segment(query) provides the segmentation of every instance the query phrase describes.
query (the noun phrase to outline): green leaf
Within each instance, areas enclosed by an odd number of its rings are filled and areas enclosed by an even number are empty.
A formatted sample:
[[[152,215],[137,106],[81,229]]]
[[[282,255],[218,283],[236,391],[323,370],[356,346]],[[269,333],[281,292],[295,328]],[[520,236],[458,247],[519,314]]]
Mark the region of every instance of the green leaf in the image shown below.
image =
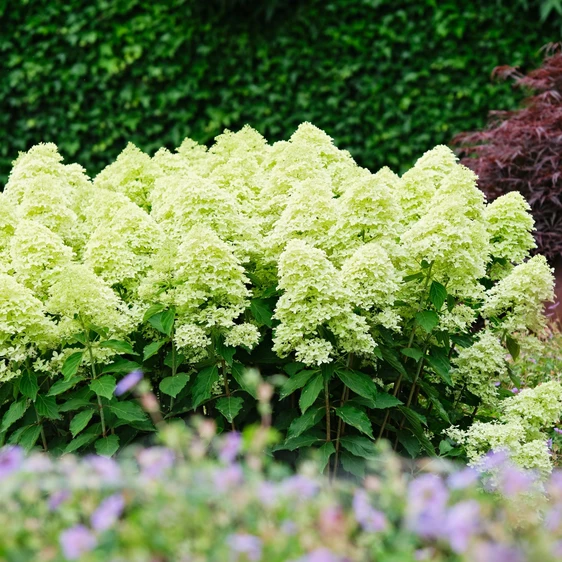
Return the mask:
[[[435,452],[431,443],[425,434],[420,419],[420,415],[416,412],[404,406],[398,406],[399,409],[409,423],[412,432],[419,441],[421,445],[430,456],[435,456]]]
[[[328,463],[330,458],[335,452],[335,448],[333,442],[327,442],[318,449],[319,461],[319,469],[320,473],[323,473]]]
[[[143,323],[148,321],[151,317],[158,313],[162,312],[165,308],[166,307],[162,304],[155,304],[150,306],[148,310],[145,313],[143,317]]]
[[[165,394],[176,398],[177,396],[186,385],[189,380],[190,376],[184,373],[180,373],[173,376],[167,377],[161,380],[159,386],[160,391]]]
[[[299,405],[303,414],[304,414],[309,407],[314,403],[322,389],[324,385],[323,381],[323,377],[320,372],[311,379],[308,382],[303,389],[299,401]]]
[[[376,450],[374,442],[372,440],[362,436],[345,436],[340,438],[340,445],[345,449],[354,455],[366,459],[370,459],[376,456]]]
[[[361,479],[365,477],[365,466],[366,464],[364,460],[353,455],[347,452],[343,452],[341,456],[341,460],[342,466],[347,472]]]
[[[365,412],[355,407],[348,404],[346,404],[341,407],[336,409],[336,415],[345,423],[357,429],[371,438],[374,439],[371,422]]]
[[[417,348],[403,348],[402,350],[401,348],[401,353],[406,356],[415,360],[416,362],[420,360],[424,355],[422,351]]]
[[[25,451],[25,452],[29,452],[35,445],[41,433],[41,424],[35,424],[27,427],[20,433],[18,437],[17,442]]]
[[[520,345],[515,339],[508,335],[506,335],[506,340],[505,338],[507,348],[514,361],[516,361],[519,356],[520,352]]]
[[[336,373],[339,379],[351,390],[360,396],[372,400],[376,400],[378,390],[373,380],[366,374],[360,371],[342,370],[336,369]]]
[[[216,407],[222,415],[226,418],[229,423],[232,423],[242,408],[243,404],[243,399],[239,397],[223,397],[218,399],[215,403]]]
[[[218,355],[224,359],[226,363],[230,366],[232,365],[234,356],[236,352],[236,348],[225,345],[223,337],[218,339],[215,350]]]
[[[80,376],[76,376],[66,380],[60,380],[53,384],[49,390],[46,396],[55,396],[60,394],[68,390],[84,379]]]
[[[451,365],[446,352],[441,348],[433,347],[430,353],[426,357],[427,363],[432,367],[436,374],[440,376],[444,382],[450,386],[454,386],[450,374]]]
[[[471,337],[466,335],[451,335],[450,338],[452,342],[461,347],[466,348],[470,347],[473,343],[473,341]]]
[[[306,413],[294,420],[289,427],[287,435],[287,441],[297,437],[312,427],[325,416],[325,410],[322,406],[317,408],[309,409]]]
[[[60,419],[59,411],[56,402],[56,398],[52,396],[38,395],[36,399],[35,406],[38,414],[43,417],[56,420]]]
[[[75,375],[82,361],[83,357],[83,352],[75,352],[68,357],[65,361],[62,367],[61,372],[65,379],[69,379]]]
[[[439,444],[439,451],[441,455],[445,455],[454,448],[453,447],[447,440],[441,440]]]
[[[426,275],[422,272],[418,272],[418,273],[413,274],[403,277],[403,281],[407,283],[411,281],[424,279]]]
[[[111,457],[116,453],[119,448],[120,438],[116,435],[110,435],[106,437],[98,439],[95,443],[95,448],[98,455],[107,457]]]
[[[34,401],[37,395],[39,387],[37,382],[37,378],[36,374],[28,370],[26,370],[23,374],[20,380],[20,392],[26,397]]]
[[[59,412],[75,411],[82,408],[87,407],[95,408],[96,407],[86,399],[82,398],[73,398],[63,403],[59,407]]]
[[[292,451],[313,445],[320,442],[324,439],[315,433],[310,434],[308,433],[303,433],[297,437],[288,439],[282,444],[278,445],[273,448],[273,452],[281,450],[287,450]]]
[[[149,358],[155,355],[169,340],[159,340],[151,343],[144,347],[143,352],[143,362]]]
[[[127,422],[144,421],[146,418],[146,414],[137,402],[127,401],[123,401],[121,402],[113,402],[108,405],[109,410],[119,419]]]
[[[100,343],[99,347],[112,349],[120,353],[135,355],[140,355],[135,352],[130,343],[124,341],[111,339]]]
[[[108,375],[104,375],[94,380],[90,383],[89,387],[96,395],[101,396],[110,400],[113,396],[115,390],[116,384],[116,380],[114,376]]]
[[[261,299],[252,299],[250,306],[250,310],[252,315],[259,325],[264,325],[270,328],[272,327],[272,317],[273,313],[269,304],[265,300]]]
[[[174,350],[169,351],[166,356],[164,360],[164,364],[174,370],[175,370],[182,365],[186,358],[184,354],[179,353],[174,346]]]
[[[93,409],[82,411],[75,415],[71,421],[69,426],[72,436],[74,437],[86,428],[88,424],[93,416],[95,412]]]
[[[433,281],[430,287],[429,296],[430,302],[433,304],[437,311],[440,311],[447,298],[447,292],[445,287],[440,283],[436,281]]]
[[[522,384],[522,382],[519,376],[513,371],[509,365],[507,365],[507,369],[508,375],[510,379],[516,388],[521,388]]]
[[[66,447],[64,451],[65,454],[71,453],[94,441],[99,434],[95,433],[86,432],[88,433],[83,433],[72,440]]]
[[[399,442],[402,444],[412,459],[419,456],[421,448],[420,442],[415,436],[405,432],[399,432],[397,437]]]
[[[396,397],[388,393],[379,393],[376,398],[375,403],[375,408],[380,409],[384,409],[394,407],[404,403]]]
[[[141,368],[141,364],[125,359],[119,359],[111,364],[104,366],[100,374],[111,373],[127,373]]]
[[[440,400],[435,396],[428,394],[428,398],[433,405],[439,416],[444,421],[449,425],[452,423],[447,412],[444,407]]]
[[[155,314],[148,319],[148,321],[154,328],[170,337],[173,326],[175,318],[175,310],[172,308]]]
[[[435,311],[430,310],[426,310],[416,314],[416,322],[425,332],[430,333],[437,325],[439,321],[439,318]]]
[[[280,389],[280,400],[288,396],[298,389],[303,387],[312,377],[319,372],[316,370],[304,370],[298,372],[292,376],[284,383]]]
[[[197,408],[202,403],[211,397],[213,385],[219,380],[219,374],[217,366],[211,366],[200,371],[196,376],[192,394],[193,398],[193,409]]]
[[[231,370],[232,375],[242,390],[243,390],[249,394],[255,399],[257,399],[257,389],[247,383],[246,377],[245,375],[247,368],[240,363],[234,362],[233,363]]]
[[[381,352],[384,360],[392,366],[396,370],[405,377],[409,377],[403,365],[400,361],[396,354],[390,349],[385,346],[379,346]]]
[[[306,368],[306,365],[302,363],[298,362],[293,362],[286,364],[283,369],[290,377],[292,377],[298,372]]]
[[[0,433],[4,432],[14,423],[23,417],[29,406],[28,399],[23,398],[18,401],[12,403],[9,408],[4,415],[2,421],[0,428]]]

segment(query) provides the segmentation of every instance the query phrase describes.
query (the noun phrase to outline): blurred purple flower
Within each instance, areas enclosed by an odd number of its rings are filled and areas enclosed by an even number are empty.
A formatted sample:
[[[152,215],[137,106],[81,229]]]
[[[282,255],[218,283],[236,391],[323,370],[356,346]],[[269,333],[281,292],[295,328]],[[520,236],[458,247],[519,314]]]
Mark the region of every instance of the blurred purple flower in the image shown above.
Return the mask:
[[[494,384],[495,387],[499,387],[501,384],[501,382],[499,381],[495,381]]]
[[[273,483],[268,481],[265,481],[259,484],[258,491],[258,496],[260,501],[264,506],[268,507],[272,507],[277,502],[280,492],[278,486]]]
[[[89,455],[84,458],[84,462],[88,465],[106,482],[117,482],[121,476],[121,470],[117,462],[112,458],[95,455]]]
[[[556,558],[554,559],[561,560],[562,558],[562,540],[557,540],[554,544],[551,551],[553,556]]]
[[[500,488],[503,494],[507,496],[512,496],[529,491],[536,479],[535,475],[529,471],[512,466],[507,466],[502,469],[500,476]]]
[[[143,449],[138,453],[137,457],[143,476],[152,479],[156,479],[162,476],[165,472],[171,468],[175,459],[174,451],[164,447],[151,447]]]
[[[308,477],[301,475],[294,475],[283,482],[283,492],[289,495],[296,496],[299,500],[313,498],[318,493],[320,486],[317,482]]]
[[[82,525],[77,525],[62,532],[60,536],[60,542],[65,558],[69,560],[77,560],[84,554],[94,549],[97,545],[97,541],[93,533],[84,526]]]
[[[449,493],[442,479],[438,476],[434,474],[425,474],[411,481],[408,488],[407,524],[410,529],[418,534],[423,538],[438,538],[441,534],[444,526],[445,518],[445,511]]]
[[[91,516],[91,526],[97,531],[104,531],[110,528],[114,525],[121,515],[125,506],[124,497],[120,494],[114,494],[104,499]]]
[[[343,562],[342,558],[326,548],[319,548],[312,551],[303,557],[299,559],[295,562]]]
[[[479,478],[479,474],[474,468],[470,467],[466,467],[452,474],[448,477],[447,481],[449,488],[453,490],[464,489],[469,487],[473,485],[477,482]]]
[[[555,531],[559,528],[562,521],[562,505],[558,504],[553,507],[553,508],[549,510],[545,517],[545,527],[550,531]]]
[[[48,505],[49,511],[53,511],[57,510],[60,505],[70,498],[71,494],[69,490],[56,490],[49,498]]]
[[[517,394],[519,391],[520,390],[516,387],[513,387],[511,390],[512,393]]]
[[[480,562],[523,562],[525,559],[518,549],[501,544],[489,542],[483,542],[476,545],[476,546],[471,553],[471,559]]]
[[[7,446],[0,449],[0,480],[19,470],[23,464],[24,456],[23,449],[18,446]]]
[[[288,520],[284,520],[281,525],[281,532],[282,532],[287,535],[294,535],[298,532],[298,527],[294,521]]]
[[[219,456],[220,460],[224,462],[229,464],[234,462],[236,458],[240,451],[242,440],[240,433],[233,431],[226,434],[221,443],[219,450]]]
[[[360,489],[355,492],[353,500],[353,509],[356,520],[366,532],[380,532],[385,530],[387,526],[387,520],[383,512],[377,510],[370,505],[368,494],[365,490]]]
[[[504,449],[495,451],[493,450],[488,452],[483,458],[481,462],[482,469],[485,471],[493,470],[494,469],[499,468],[505,465],[509,462],[509,455]]]
[[[116,396],[120,396],[129,391],[137,385],[143,377],[143,372],[139,369],[138,369],[131,372],[118,382],[115,388],[114,393]]]
[[[480,506],[476,500],[468,500],[460,502],[449,509],[446,516],[444,533],[448,540],[453,551],[457,553],[463,553],[467,550],[470,540],[480,530]]]
[[[233,553],[237,555],[234,558],[235,561],[239,559],[239,555],[242,554],[246,556],[250,561],[255,562],[260,561],[262,554],[262,540],[255,536],[248,534],[235,534],[227,537],[227,544]]]
[[[553,439],[551,438],[549,438],[546,443],[547,443],[547,447],[549,451],[550,454],[551,452],[553,443]]]
[[[240,485],[244,480],[244,474],[240,464],[232,464],[215,472],[213,477],[215,486],[218,491],[223,492],[230,490]]]
[[[558,428],[554,428],[554,432],[559,433],[557,434],[562,434],[562,429]]]

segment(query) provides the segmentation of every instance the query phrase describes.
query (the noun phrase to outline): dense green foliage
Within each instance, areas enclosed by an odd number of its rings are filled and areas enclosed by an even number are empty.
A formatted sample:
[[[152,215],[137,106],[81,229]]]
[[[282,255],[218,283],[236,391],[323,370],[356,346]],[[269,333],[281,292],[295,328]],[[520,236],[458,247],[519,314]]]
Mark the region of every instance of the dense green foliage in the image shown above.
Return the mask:
[[[86,3],[28,0],[4,3],[0,33],[0,181],[5,178],[17,153],[39,142],[55,142],[66,159],[78,161],[94,174],[115,158],[129,140],[150,153],[160,146],[176,147],[186,135],[205,144],[226,128],[237,129],[249,122],[270,140],[285,138],[305,119],[324,129],[361,164],[375,170],[384,164],[406,170],[418,155],[438,143],[446,142],[458,131],[481,128],[489,109],[514,107],[516,96],[507,84],[491,83],[489,76],[496,64],[536,65],[539,47],[559,36],[556,22],[539,23],[539,8],[534,3],[488,2],[385,0],[306,0],[260,3],[239,0],[155,2],[144,0],[98,0]]]

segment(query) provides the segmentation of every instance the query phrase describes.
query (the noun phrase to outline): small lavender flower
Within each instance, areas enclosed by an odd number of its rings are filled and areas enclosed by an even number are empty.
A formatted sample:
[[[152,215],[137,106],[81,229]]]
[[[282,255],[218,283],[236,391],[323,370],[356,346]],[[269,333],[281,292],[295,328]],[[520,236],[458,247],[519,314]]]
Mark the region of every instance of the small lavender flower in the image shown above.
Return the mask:
[[[91,524],[94,530],[99,531],[104,531],[110,528],[114,525],[121,515],[125,506],[125,502],[122,494],[115,494],[104,499],[91,516]]]
[[[294,475],[283,482],[283,491],[288,495],[296,496],[299,499],[309,499],[315,496],[318,492],[320,488],[318,483],[310,478],[302,475]]]
[[[242,440],[240,433],[233,431],[227,434],[223,439],[219,451],[219,456],[220,460],[224,462],[229,464],[233,463],[240,451]]]
[[[274,506],[280,496],[280,492],[279,487],[272,482],[264,481],[259,486],[257,492],[260,503],[266,507],[270,507]]]
[[[504,450],[492,450],[487,453],[483,458],[481,462],[481,466],[484,471],[489,471],[498,468],[500,468],[505,465],[509,462],[509,457],[508,453]]]
[[[448,540],[453,551],[457,553],[463,553],[467,551],[469,543],[472,537],[477,534],[480,528],[480,507],[477,501],[473,500],[466,500],[458,503],[448,510],[445,524],[444,533]]]
[[[554,428],[554,432],[559,433],[557,434],[562,434],[562,429],[558,428]]]
[[[143,476],[152,479],[157,479],[162,476],[165,472],[171,468],[175,460],[175,456],[172,450],[164,447],[150,447],[140,451],[137,457]]]
[[[139,369],[138,369],[131,372],[118,382],[115,388],[114,393],[116,396],[120,396],[129,391],[137,385],[143,377],[143,372]]]
[[[243,483],[244,475],[242,468],[239,464],[233,464],[221,469],[217,470],[214,475],[213,478],[216,489],[222,492],[233,489]]]
[[[241,554],[246,556],[249,561],[256,562],[262,558],[262,543],[261,539],[253,535],[247,534],[235,534],[228,536],[226,542],[234,556],[233,560],[237,561]]]
[[[8,446],[0,449],[0,480],[19,470],[23,463],[24,458],[23,449],[18,446]]]
[[[500,485],[502,493],[507,496],[514,496],[529,491],[535,480],[535,476],[530,471],[521,469],[514,466],[507,466],[503,468],[500,477]]]
[[[97,544],[96,536],[83,525],[77,525],[62,532],[60,536],[60,542],[65,558],[69,560],[77,560],[84,554],[94,549]]]
[[[294,562],[342,562],[342,558],[326,548],[320,548],[312,551],[303,557]]]
[[[117,462],[113,459],[106,457],[95,455],[89,455],[84,458],[84,462],[88,465],[106,482],[118,482],[121,476],[121,470]]]
[[[471,552],[473,560],[478,560],[478,562],[523,562],[525,559],[516,548],[497,543],[487,542],[482,542],[477,545],[473,552]]]
[[[438,538],[441,534],[444,526],[446,505],[449,497],[449,493],[443,481],[439,476],[432,474],[424,474],[411,482],[408,489],[407,520],[407,524],[410,529],[418,534],[423,538]]]
[[[364,531],[374,533],[384,531],[387,526],[387,521],[385,515],[381,512],[375,509],[370,505],[368,496],[366,490],[356,490],[353,500],[353,508],[356,520],[360,524]]]
[[[468,488],[477,482],[479,478],[479,474],[474,468],[466,467],[461,470],[451,474],[447,480],[447,483],[450,489],[455,490]]]
[[[49,498],[48,507],[50,511],[56,511],[60,505],[70,498],[71,494],[69,490],[58,490],[54,492]]]

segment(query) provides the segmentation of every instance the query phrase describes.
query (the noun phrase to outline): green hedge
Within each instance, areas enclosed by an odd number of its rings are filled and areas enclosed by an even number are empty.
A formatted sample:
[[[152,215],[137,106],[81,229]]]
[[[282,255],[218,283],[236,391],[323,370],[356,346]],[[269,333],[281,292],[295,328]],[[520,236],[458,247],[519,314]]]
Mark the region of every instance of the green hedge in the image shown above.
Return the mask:
[[[514,7],[511,2],[414,0],[301,0],[261,3],[253,1],[153,0],[107,0],[56,2],[45,0],[0,1],[0,127],[0,180],[2,184],[17,153],[43,140],[57,143],[66,159],[81,162],[93,174],[113,159],[129,139],[148,152],[164,144],[174,148],[186,135],[206,143],[226,127],[236,130],[248,122],[271,140],[287,138],[300,122],[309,120],[332,135],[340,147],[349,149],[359,163],[376,170],[383,163],[404,170],[424,151],[460,131],[481,128],[490,109],[514,107],[518,96],[508,84],[491,83],[489,74],[497,64],[536,65],[540,47],[560,34],[556,23],[540,24],[538,10]]]

